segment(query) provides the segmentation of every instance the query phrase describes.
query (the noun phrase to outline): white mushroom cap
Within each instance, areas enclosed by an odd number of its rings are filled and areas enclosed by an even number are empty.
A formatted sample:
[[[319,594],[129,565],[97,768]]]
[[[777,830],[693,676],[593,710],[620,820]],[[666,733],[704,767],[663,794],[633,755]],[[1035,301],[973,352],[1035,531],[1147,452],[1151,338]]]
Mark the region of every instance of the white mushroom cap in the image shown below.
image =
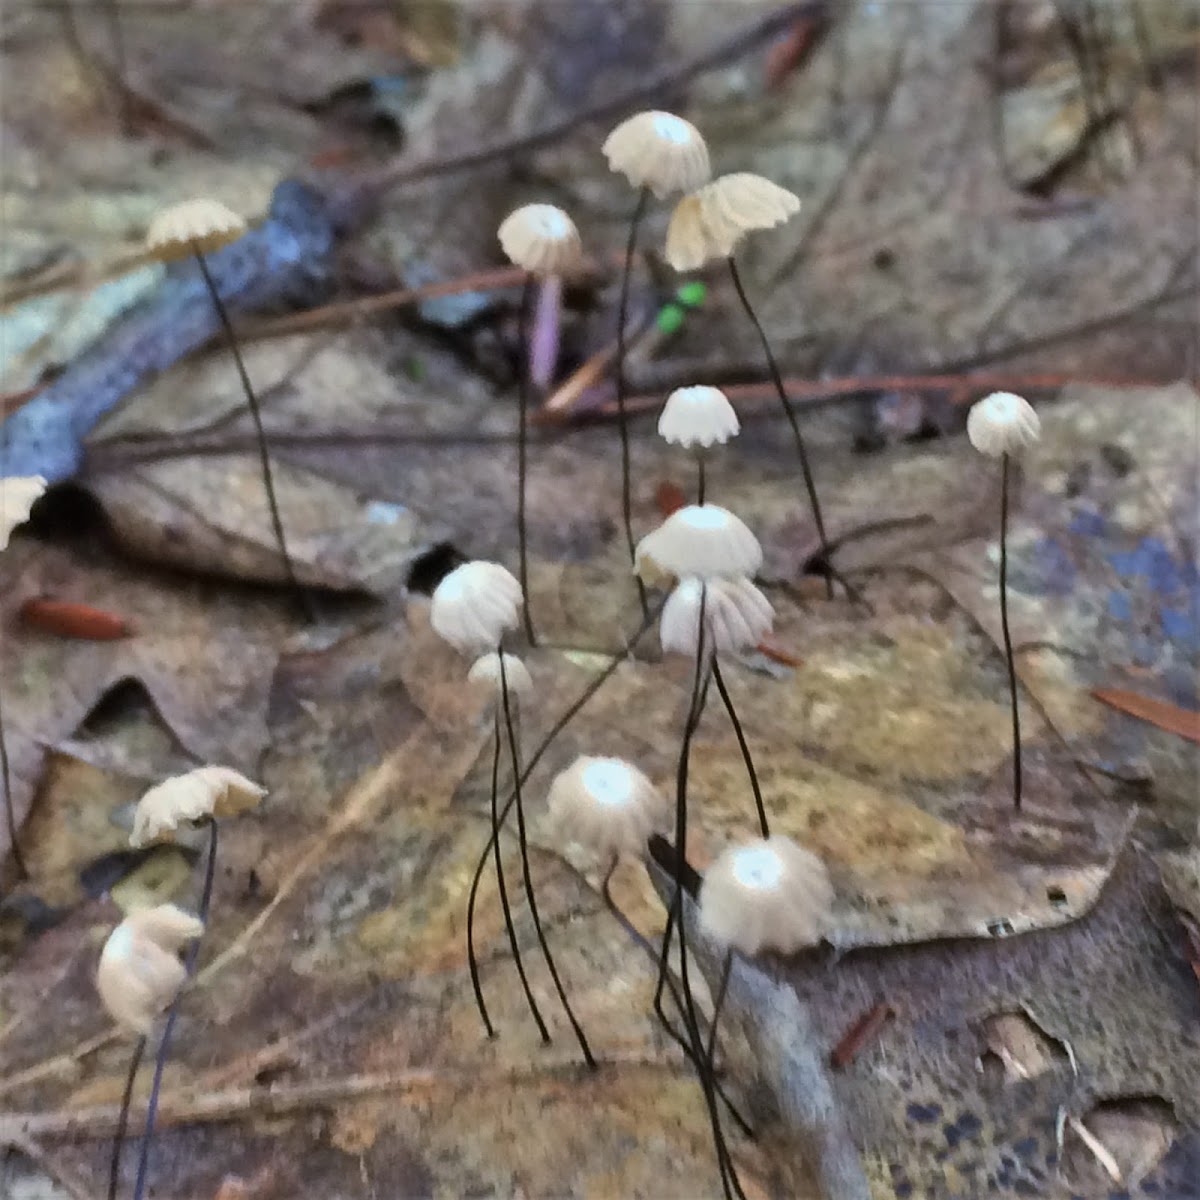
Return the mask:
[[[995,392],[974,404],[968,413],[967,432],[971,444],[984,455],[992,457],[1019,453],[1038,440],[1040,433],[1040,420],[1035,410],[1024,398],[1012,393]]]
[[[530,204],[517,209],[507,216],[499,227],[498,236],[503,251],[515,265],[540,276],[569,275],[578,271],[582,262],[582,244],[578,230],[568,214],[560,208],[547,204]]]
[[[499,699],[502,681],[501,672],[501,656],[493,651],[479,657],[472,665],[468,673],[468,683],[479,686],[485,686],[490,693]],[[503,656],[504,677],[510,697],[525,697],[532,693],[533,683],[528,670],[521,659],[505,652]]]
[[[207,819],[231,817],[255,807],[267,793],[266,789],[248,779],[233,769],[219,766],[206,766],[165,780],[147,791],[138,802],[129,844],[137,848],[154,841],[171,841],[179,824]]]
[[[755,536],[737,516],[720,506],[705,504],[684,506],[673,513],[657,528],[639,542],[635,551],[635,566],[639,573],[644,573],[648,565],[679,578],[695,576],[701,579],[751,577],[756,574],[762,563],[762,550]]]
[[[709,233],[705,225],[700,200],[696,194],[682,196],[673,210],[668,225],[664,250],[664,256],[671,267],[680,272],[697,270],[709,262],[723,256],[719,247]]]
[[[504,633],[517,625],[522,603],[522,590],[516,578],[500,564],[476,560],[461,565],[445,576],[433,592],[430,622],[437,633],[461,652],[477,654],[498,646]]]
[[[46,492],[47,480],[40,476],[0,476],[0,551],[7,547],[12,531],[27,520],[34,503]]]
[[[186,978],[186,971],[178,956],[183,944],[201,936],[204,926],[197,918],[169,903],[131,913],[111,933],[102,951],[96,974],[96,986],[103,1004],[112,1018],[126,1029],[141,1035],[149,1034],[155,1017],[171,1003]]]
[[[828,927],[834,893],[823,861],[786,836],[774,835],[725,850],[706,871],[699,895],[701,929],[721,945],[753,956],[764,949],[786,954],[819,941]]]
[[[705,616],[705,647],[708,653],[738,652],[756,647],[772,629],[774,613],[771,604],[759,589],[747,578],[709,580],[706,584],[694,576],[680,580],[664,605],[661,618],[661,641],[664,652],[677,652],[693,658],[697,653],[702,597]]]
[[[707,147],[699,131],[689,122],[673,114],[660,111],[646,111],[629,118],[614,129],[604,142],[603,152],[611,169],[624,175],[635,188],[648,187],[660,200],[676,192],[691,192],[709,180],[711,171]]]
[[[641,771],[630,763],[617,758],[581,756],[552,780],[548,795],[548,818],[555,835],[564,841],[576,843],[607,858],[620,854],[638,858],[644,857],[650,834],[665,830],[669,819],[669,810],[666,800]]]
[[[210,253],[241,238],[246,233],[246,222],[242,217],[218,201],[206,198],[196,198],[172,206],[157,214],[150,224],[146,239],[147,248],[159,260],[168,261],[198,253]]]
[[[741,239],[748,233],[778,226],[800,210],[800,200],[794,194],[761,176],[749,173],[734,173],[719,177],[678,202],[668,226],[664,257],[678,271],[694,270],[713,260],[731,256]]]
[[[693,386],[676,389],[669,395],[658,420],[658,432],[668,443],[677,444],[687,448],[695,446],[707,448],[715,444],[723,444],[738,434],[740,427],[736,413],[724,392],[712,386]]]

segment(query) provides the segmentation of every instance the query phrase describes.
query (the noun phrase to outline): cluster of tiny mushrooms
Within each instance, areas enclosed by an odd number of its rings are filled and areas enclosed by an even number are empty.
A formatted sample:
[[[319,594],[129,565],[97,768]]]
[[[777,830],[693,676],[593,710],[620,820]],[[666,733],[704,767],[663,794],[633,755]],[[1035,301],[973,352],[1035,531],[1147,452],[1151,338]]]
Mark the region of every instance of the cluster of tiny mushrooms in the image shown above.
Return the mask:
[[[740,518],[706,498],[705,457],[739,433],[738,416],[722,390],[707,386],[681,387],[667,398],[657,425],[663,439],[692,453],[697,469],[697,501],[677,510],[638,542],[633,536],[624,375],[624,336],[631,264],[648,199],[683,193],[669,220],[664,257],[681,272],[724,257],[739,299],[759,334],[779,400],[788,420],[824,555],[821,561],[831,593],[835,577],[804,440],[768,343],[738,275],[734,252],[747,233],[777,226],[800,208],[797,197],[763,177],[742,172],[711,179],[708,150],[695,126],[673,114],[651,110],[622,122],[603,144],[608,163],[638,190],[621,279],[616,383],[619,415],[624,532],[645,618],[630,647],[658,620],[662,649],[695,662],[676,775],[674,807],[634,764],[612,756],[580,757],[555,777],[548,791],[548,824],[557,837],[593,853],[607,869],[602,892],[615,914],[608,883],[621,856],[644,859],[652,833],[673,834],[674,887],[658,957],[655,1015],[691,1061],[702,1085],[724,1196],[744,1196],[724,1134],[722,1108],[749,1134],[749,1127],[725,1095],[715,1066],[718,1024],[733,954],[789,953],[817,944],[829,930],[834,893],[823,861],[786,836],[771,833],[754,762],[722,673],[720,656],[753,650],[773,628],[773,607],[753,581],[763,559],[759,541]],[[511,951],[530,1012],[544,1042],[552,1037],[526,973],[501,856],[500,832],[514,807],[523,886],[540,951],[587,1066],[598,1065],[544,932],[530,867],[523,785],[555,735],[620,662],[616,658],[522,766],[517,709],[531,698],[533,683],[524,662],[504,649],[504,638],[523,623],[529,644],[537,644],[529,600],[525,519],[527,416],[527,323],[533,281],[573,273],[582,263],[582,241],[569,215],[554,206],[532,203],[513,212],[498,228],[502,249],[527,275],[520,305],[522,352],[517,516],[520,578],[495,562],[469,561],[445,575],[432,596],[431,623],[439,635],[472,660],[467,679],[487,692],[493,723],[490,834],[474,874],[467,906],[467,957],[475,998],[488,1036],[496,1035],[484,995],[475,947],[475,914],[480,882],[491,861]],[[116,1198],[123,1139],[136,1072],[157,1019],[165,1010],[133,1196],[143,1200],[161,1079],[182,987],[194,969],[211,898],[219,821],[258,805],[266,790],[227,767],[206,766],[151,787],[138,804],[131,842],[135,846],[173,839],[180,826],[206,824],[210,836],[197,916],[168,903],[129,913],[105,943],[95,981],[110,1017],[137,1038],[112,1153],[108,1198]],[[691,978],[683,905],[690,746],[711,686],[715,686],[737,736],[755,809],[759,836],[725,850],[705,872],[699,894],[698,927],[726,955],[705,1038]],[[169,209],[151,227],[147,244],[164,259],[191,257],[204,278],[228,341],[257,431],[265,494],[286,576],[302,599],[276,500],[259,407],[204,254],[239,238],[245,223],[219,203],[197,199]],[[967,430],[972,446],[1001,463],[999,596],[1013,712],[1013,804],[1021,804],[1020,725],[1007,602],[1007,537],[1011,460],[1039,437],[1039,419],[1024,398],[996,392],[971,407]],[[46,487],[37,477],[0,479],[1,549]],[[16,865],[24,875],[11,800],[1,718],[0,739],[8,829]],[[672,585],[665,600],[651,608],[645,588],[668,580]],[[507,756],[512,794],[500,805],[500,764]],[[678,936],[678,983],[670,965],[671,941]],[[668,994],[683,1030],[678,1029],[663,1002]]]

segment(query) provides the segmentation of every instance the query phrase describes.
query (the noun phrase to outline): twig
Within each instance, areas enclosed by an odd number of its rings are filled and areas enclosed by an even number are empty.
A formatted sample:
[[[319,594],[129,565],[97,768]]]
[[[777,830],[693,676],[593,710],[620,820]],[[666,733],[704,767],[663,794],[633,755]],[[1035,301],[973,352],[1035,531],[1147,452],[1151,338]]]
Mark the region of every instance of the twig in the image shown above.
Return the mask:
[[[827,0],[798,0],[752,21],[698,55],[635,86],[537,130],[447,156],[411,162],[403,159],[350,182],[339,202],[344,205],[362,204],[398,185],[475,168],[535,151],[564,139],[583,125],[616,117],[651,100],[661,100],[676,93],[694,77],[737,58],[793,25],[799,18],[820,19],[828,8]]]
[[[431,1092],[443,1087],[466,1087],[498,1094],[511,1085],[582,1076],[582,1068],[577,1058],[499,1072],[489,1077],[474,1066],[458,1068],[414,1068],[391,1072],[369,1073],[283,1085],[241,1087],[203,1094],[171,1093],[164,1097],[158,1123],[160,1127],[223,1122],[247,1115],[275,1116],[331,1107],[349,1100],[380,1094],[407,1092]],[[119,1115],[116,1103],[48,1112],[0,1112],[0,1143],[19,1144],[16,1139],[38,1137],[86,1139],[112,1136]],[[598,1061],[599,1072],[620,1068],[622,1073],[640,1069],[663,1074],[684,1074],[685,1065],[671,1060],[657,1061],[640,1055],[616,1056]]]
[[[285,336],[317,329],[348,324],[382,313],[413,306],[433,298],[519,287],[525,281],[526,271],[515,266],[473,272],[457,278],[412,288],[402,288],[349,301],[333,303],[280,317],[252,320],[237,324],[236,330],[240,338],[245,341]],[[595,264],[588,263],[585,270],[589,273],[597,269]]]
[[[1143,387],[1163,382],[1144,378],[1117,377],[1092,380],[1059,373],[973,372],[966,365],[962,368],[924,374],[870,375],[815,380],[801,377],[785,378],[783,382],[792,402],[815,406],[845,398],[897,391],[930,392],[947,391],[955,404],[966,405],[976,398],[977,393],[994,390],[1038,391],[1059,390],[1069,385],[1093,383],[1114,387]],[[727,385],[723,390],[735,406],[766,399],[776,394],[772,381]],[[630,396],[625,404],[629,412],[657,410],[662,404],[661,391]],[[569,410],[549,416],[544,410],[534,419],[545,424],[570,416]],[[615,416],[615,404],[608,402],[586,415]]]

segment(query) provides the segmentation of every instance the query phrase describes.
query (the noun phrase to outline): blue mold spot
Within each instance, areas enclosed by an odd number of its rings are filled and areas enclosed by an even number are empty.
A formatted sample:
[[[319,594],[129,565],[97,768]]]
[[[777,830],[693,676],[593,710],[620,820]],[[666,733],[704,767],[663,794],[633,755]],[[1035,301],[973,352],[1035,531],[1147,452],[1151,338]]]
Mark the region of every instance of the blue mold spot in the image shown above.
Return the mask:
[[[1105,517],[1099,513],[1088,510],[1082,510],[1074,516],[1069,526],[1069,531],[1073,534],[1084,536],[1101,536],[1106,532],[1108,523]]]
[[[1128,622],[1132,620],[1133,614],[1132,605],[1128,596],[1123,592],[1113,590],[1109,592],[1106,605],[1108,614],[1112,619],[1121,622]]]

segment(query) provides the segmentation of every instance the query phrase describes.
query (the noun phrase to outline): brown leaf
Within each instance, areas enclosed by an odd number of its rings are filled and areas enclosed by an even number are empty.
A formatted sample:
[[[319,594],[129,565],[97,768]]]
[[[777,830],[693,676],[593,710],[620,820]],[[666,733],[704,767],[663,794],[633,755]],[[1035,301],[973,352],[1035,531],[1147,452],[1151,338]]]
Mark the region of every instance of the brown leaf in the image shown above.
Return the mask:
[[[284,610],[265,599],[218,592],[201,584],[145,573],[128,566],[90,561],[71,551],[19,540],[6,551],[2,565],[7,585],[1,607],[8,632],[1,644],[6,725],[14,778],[14,802],[19,819],[26,813],[39,776],[44,748],[72,735],[97,702],[122,680],[134,679],[144,687],[156,709],[189,754],[197,759],[253,769],[267,741],[266,707],[283,638],[292,626]],[[14,616],[27,596],[50,593],[86,595],[98,605],[121,613],[134,627],[130,636],[119,641],[83,642],[15,626]],[[7,852],[7,834],[0,834],[0,858]]]

